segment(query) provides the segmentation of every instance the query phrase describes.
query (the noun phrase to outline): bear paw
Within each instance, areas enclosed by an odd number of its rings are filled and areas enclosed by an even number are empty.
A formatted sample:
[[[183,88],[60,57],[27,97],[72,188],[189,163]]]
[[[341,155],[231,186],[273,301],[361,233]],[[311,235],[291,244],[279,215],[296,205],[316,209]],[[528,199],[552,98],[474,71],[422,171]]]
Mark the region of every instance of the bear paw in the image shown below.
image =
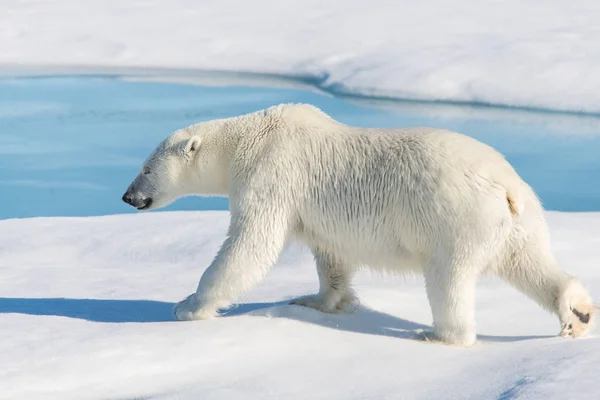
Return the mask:
[[[578,305],[582,311],[576,308],[571,309],[569,313],[564,317],[562,319],[560,336],[568,338],[578,338],[586,335],[590,329],[593,318],[594,310],[593,306]]]
[[[291,304],[303,306],[315,309],[322,312],[329,313],[337,313],[342,311],[347,312],[352,312],[358,308],[358,298],[352,293],[347,293],[340,298],[340,296],[332,294],[328,295],[324,295],[319,293],[320,294],[311,295],[300,297],[291,301]]]
[[[590,296],[580,282],[572,278],[565,283],[558,300],[558,314],[561,325],[560,336],[571,338],[576,338],[584,336],[591,329],[594,319],[596,309]]]
[[[216,310],[202,305],[198,299],[196,294],[194,293],[175,305],[174,314],[177,320],[182,321],[186,321],[210,319],[216,317]]]
[[[429,343],[461,347],[470,347],[476,344],[476,337],[475,333],[466,331],[461,333],[453,332],[451,333],[438,330],[437,331],[425,330],[422,330],[415,332],[417,340]]]

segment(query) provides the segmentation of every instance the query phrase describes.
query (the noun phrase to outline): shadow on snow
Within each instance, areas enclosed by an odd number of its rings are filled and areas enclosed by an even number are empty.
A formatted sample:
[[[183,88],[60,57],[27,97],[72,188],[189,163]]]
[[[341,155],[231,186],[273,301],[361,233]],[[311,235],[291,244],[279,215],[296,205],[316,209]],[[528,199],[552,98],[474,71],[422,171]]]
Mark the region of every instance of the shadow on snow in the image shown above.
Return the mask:
[[[148,300],[79,299],[57,298],[0,298],[0,314],[15,313],[19,314],[66,317],[104,323],[150,323],[174,321],[173,312],[174,303]],[[224,319],[243,315],[273,318],[287,318],[342,331],[417,340],[419,332],[431,330],[430,326],[407,320],[361,306],[352,313],[328,314],[300,306],[290,305],[288,301],[266,303],[246,303],[233,306],[222,313]],[[503,336],[479,335],[477,339],[488,342],[512,342],[553,337],[554,336]]]

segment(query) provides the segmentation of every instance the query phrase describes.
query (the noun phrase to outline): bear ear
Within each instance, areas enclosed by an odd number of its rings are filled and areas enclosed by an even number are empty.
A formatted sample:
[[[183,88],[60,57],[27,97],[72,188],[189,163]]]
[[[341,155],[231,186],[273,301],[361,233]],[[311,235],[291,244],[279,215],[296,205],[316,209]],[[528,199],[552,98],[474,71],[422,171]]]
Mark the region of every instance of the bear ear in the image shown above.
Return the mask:
[[[193,136],[185,142],[183,147],[183,151],[184,155],[190,157],[194,155],[199,149],[201,142],[201,138],[197,136]]]

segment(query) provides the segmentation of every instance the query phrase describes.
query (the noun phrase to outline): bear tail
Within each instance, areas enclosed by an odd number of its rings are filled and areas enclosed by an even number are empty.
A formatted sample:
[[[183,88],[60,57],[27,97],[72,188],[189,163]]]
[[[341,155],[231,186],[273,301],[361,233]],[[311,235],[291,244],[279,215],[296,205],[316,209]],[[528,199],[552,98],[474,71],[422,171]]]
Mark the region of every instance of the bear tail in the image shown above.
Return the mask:
[[[524,189],[522,186],[524,183],[518,175],[510,165],[506,164],[505,167],[494,170],[492,174],[489,178],[496,185],[504,189],[508,208],[513,218],[521,216],[523,214],[525,207],[525,198]]]
[[[507,191],[506,196],[506,197],[508,204],[509,209],[511,213],[514,217],[520,216],[522,212],[524,207],[523,206],[514,195]]]
[[[522,191],[520,186],[521,180],[516,180],[516,182],[510,181],[508,185],[506,184],[506,180],[503,182],[498,182],[500,186],[504,188],[506,195],[506,199],[509,211],[513,217],[517,217],[523,214],[525,206]]]

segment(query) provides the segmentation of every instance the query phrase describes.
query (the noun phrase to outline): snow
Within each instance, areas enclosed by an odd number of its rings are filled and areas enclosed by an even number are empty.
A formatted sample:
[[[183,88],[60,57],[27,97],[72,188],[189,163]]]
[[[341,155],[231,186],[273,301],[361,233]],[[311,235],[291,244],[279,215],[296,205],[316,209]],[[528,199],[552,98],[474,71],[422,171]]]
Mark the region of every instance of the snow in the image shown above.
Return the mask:
[[[232,0],[210,1],[177,0],[162,2],[143,0],[124,1],[112,0],[82,2],[77,0],[35,1],[3,0],[0,24],[0,64],[21,74],[24,67],[55,67],[56,72],[64,67],[95,68],[124,67],[180,69],[209,71],[249,72],[294,77],[329,92],[419,100],[477,103],[595,113],[600,112],[600,55],[599,2],[591,0],[560,1],[478,0],[447,1],[373,0],[366,2],[340,0],[289,2],[270,0]]]
[[[0,219],[0,399],[117,399],[140,398],[173,399],[373,399],[483,399],[596,398],[600,345],[596,330],[586,339],[568,340],[557,337],[558,321],[518,292],[495,279],[481,279],[478,291],[478,344],[469,350],[416,341],[418,331],[430,328],[431,316],[421,279],[359,275],[356,284],[362,305],[352,314],[330,315],[288,304],[291,298],[317,291],[317,279],[313,261],[302,245],[289,248],[265,281],[242,298],[222,319],[183,323],[172,320],[172,305],[190,293],[225,237],[229,215],[223,211],[179,211],[78,218]],[[278,2],[274,0],[154,1],[1,0],[0,4],[0,76],[77,75],[116,75],[137,80],[188,82],[217,85],[234,83],[315,88],[336,95],[414,100],[403,104],[403,122],[433,122],[466,132],[505,149],[559,208],[566,209],[564,196],[571,196],[582,210],[594,209],[597,119],[600,108],[600,28],[600,3],[589,0],[568,1],[464,0],[460,2],[395,0]],[[15,216],[15,204],[30,208],[31,197],[18,197],[23,188],[32,188],[36,202],[53,201],[46,189],[92,191],[97,201],[107,188],[96,173],[80,168],[86,179],[66,179],[56,172],[67,165],[85,166],[90,127],[115,135],[90,162],[122,163],[133,171],[140,149],[129,145],[137,138],[169,133],[162,131],[186,119],[237,112],[280,97],[292,98],[291,92],[243,94],[237,89],[198,102],[169,87],[168,92],[188,103],[188,109],[164,95],[168,89],[152,86],[147,103],[99,83],[92,92],[99,102],[91,104],[82,93],[74,102],[93,105],[82,114],[64,100],[65,82],[48,81],[46,89],[32,88],[39,96],[19,101],[3,82],[0,113],[3,142],[2,206]],[[568,271],[581,278],[596,299],[600,294],[600,213],[548,212],[556,255]],[[389,124],[397,117],[361,114],[356,106],[327,104],[356,124]],[[56,153],[54,166],[44,175],[15,155]],[[455,107],[463,103],[575,112],[565,116],[509,110]],[[122,128],[105,129],[88,117],[100,111],[99,118],[114,124],[120,117],[135,126],[126,137]],[[71,131],[89,133],[70,145],[52,140],[57,137],[72,140]],[[104,105],[111,102],[124,113],[111,117]],[[566,176],[565,159],[582,168]],[[161,113],[151,112],[151,99],[158,99]],[[145,111],[133,119],[125,118],[131,110]],[[578,142],[567,144],[553,130]],[[79,158],[64,157],[67,151],[80,152]],[[446,103],[426,108],[420,101]],[[511,138],[507,131],[526,132]],[[545,168],[540,156],[555,167]],[[577,182],[575,188],[560,182]]]
[[[191,292],[223,240],[229,219],[227,211],[176,211],[80,218],[35,218],[0,220],[0,366],[0,399],[67,399],[130,398],[183,399],[283,398],[288,399],[389,399],[406,398],[485,399],[594,398],[597,391],[600,342],[595,333],[584,339],[570,340],[557,337],[558,321],[513,289],[494,279],[481,279],[478,290],[478,344],[469,349],[419,342],[414,333],[430,328],[431,317],[421,279],[359,275],[356,286],[362,306],[353,314],[330,315],[286,303],[293,297],[314,292],[318,283],[312,260],[305,248],[293,243],[264,282],[243,297],[225,317],[209,321],[175,322],[171,313],[173,304]],[[556,255],[570,272],[580,277],[596,297],[600,291],[600,213],[548,213]]]

